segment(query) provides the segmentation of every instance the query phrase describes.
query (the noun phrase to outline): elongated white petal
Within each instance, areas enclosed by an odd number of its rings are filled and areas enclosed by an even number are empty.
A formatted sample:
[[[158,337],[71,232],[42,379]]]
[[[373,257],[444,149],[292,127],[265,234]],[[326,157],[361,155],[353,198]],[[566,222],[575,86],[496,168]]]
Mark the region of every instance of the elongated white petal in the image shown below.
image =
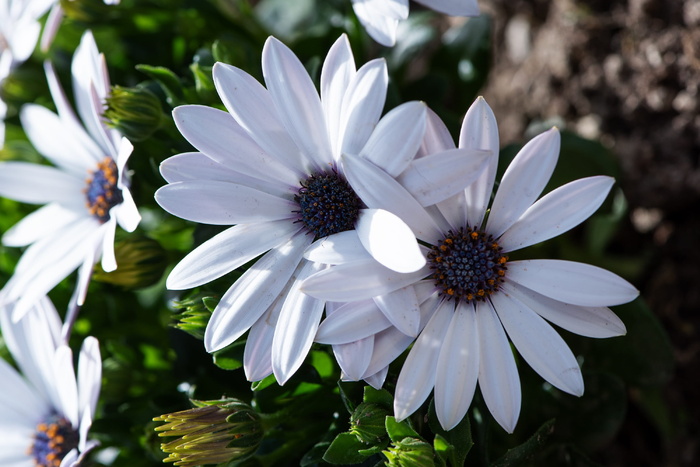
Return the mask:
[[[343,373],[342,381],[360,381],[365,373],[371,359],[374,347],[374,337],[371,336],[360,340],[345,344],[333,345],[333,351],[334,355]]]
[[[67,418],[75,428],[79,425],[78,385],[74,376],[75,372],[73,364],[73,355],[71,350],[67,345],[62,345],[57,348],[53,359],[54,371],[54,387],[58,394],[60,402],[59,410],[61,414]]]
[[[216,235],[195,249],[179,262],[168,277],[166,285],[170,290],[180,290],[192,288],[212,281],[243,265],[266,251],[286,243],[300,228],[287,220],[247,224],[240,224],[232,227]]]
[[[415,272],[402,274],[391,270],[371,259],[337,265],[313,275],[302,284],[302,291],[308,294],[325,300],[342,302],[369,299],[379,295],[384,295],[417,282],[430,274],[430,269],[426,266]]]
[[[377,262],[394,271],[405,273],[413,272],[425,266],[426,260],[419,247],[415,236],[410,227],[403,222],[399,217],[383,209],[362,209],[359,214],[356,224],[357,236],[364,247]]]
[[[405,361],[396,384],[394,404],[394,412],[397,420],[403,420],[417,410],[424,402],[434,387],[439,356],[454,312],[453,304],[445,301],[441,304],[416,341]]]
[[[35,430],[36,426],[36,420],[40,420],[50,408],[42,398],[38,396],[31,386],[29,386],[26,382],[4,359],[0,359],[0,377],[2,377],[3,385],[2,391],[0,391],[0,409],[8,422],[11,420],[16,427]]]
[[[92,337],[87,337],[83,342],[81,349],[78,366],[78,378],[79,416],[82,421],[85,414],[94,414],[101,387],[102,363],[98,340]]]
[[[244,369],[246,377],[249,381],[259,381],[272,374],[271,351],[275,327],[283,301],[282,298],[286,295],[284,291],[271,307],[251,326],[244,352]]]
[[[475,0],[416,0],[417,2],[435,10],[449,15],[460,16],[478,16],[480,12],[477,1]]]
[[[629,302],[633,300],[639,295],[639,291],[631,284],[615,274],[598,267],[582,263],[560,260],[528,260],[524,261],[514,261],[508,263],[507,279],[555,300],[582,306],[611,306]]]
[[[598,209],[607,196],[614,183],[614,178],[605,176],[598,176],[573,181],[552,191],[533,204],[499,239],[499,243],[506,252],[526,247],[557,236],[580,224]]]
[[[329,50],[321,70],[320,83],[320,96],[332,148],[334,154],[338,153],[339,145],[342,139],[343,126],[341,123],[342,105],[346,90],[356,73],[355,63],[349,41],[346,35],[342,34]]]
[[[207,224],[224,225],[269,221],[281,219],[289,219],[295,216],[292,211],[299,209],[298,205],[291,200],[281,198],[243,185],[213,180],[190,180],[171,184],[161,187],[156,193],[155,198],[162,208],[172,214],[184,219]]]
[[[71,205],[75,205],[77,200],[86,200],[82,190],[85,186],[85,180],[53,167],[30,163],[9,161],[0,163],[0,195],[22,202],[34,204],[42,204],[53,202]]]
[[[319,343],[336,345],[337,344],[344,344],[363,339],[389,328],[392,324],[372,300],[365,300],[345,303],[322,321],[319,327],[314,340]]]
[[[479,302],[476,306],[476,314],[480,349],[479,353],[480,357],[478,382],[485,402],[495,420],[509,433],[513,432],[519,416],[521,405],[521,387],[517,369],[513,355],[504,330],[490,302]]]
[[[497,238],[511,226],[534,202],[541,193],[551,176],[559,156],[560,144],[560,137],[558,129],[554,128],[537,136],[527,143],[516,156],[504,174],[492,205],[491,212],[487,223],[486,230]]]
[[[272,362],[273,372],[280,385],[285,384],[301,365],[310,349],[320,321],[324,306],[324,302],[301,292],[299,288],[301,282],[314,273],[320,270],[324,266],[303,260],[298,268],[280,312],[272,343]]]
[[[426,122],[426,111],[427,107],[424,102],[415,101],[403,104],[393,109],[382,118],[360,154],[390,175],[395,177],[403,172],[416,155],[425,134]]]
[[[512,282],[505,282],[502,286],[503,292],[514,297],[551,323],[576,334],[594,338],[606,338],[624,335],[626,331],[624,323],[608,307],[590,307],[573,305],[552,299]]]
[[[382,45],[390,47],[394,45],[396,41],[396,32],[399,20],[393,17],[386,16],[376,13],[370,4],[372,2],[377,3],[377,0],[353,0],[353,9],[358,18],[365,28],[368,34],[375,40]]]
[[[412,286],[407,286],[387,294],[377,296],[373,299],[375,303],[390,322],[399,330],[405,334],[412,337],[416,337],[420,330],[420,324],[421,318],[418,300],[415,291]]]
[[[554,329],[533,311],[513,297],[509,297],[504,294],[494,294],[491,299],[494,307],[508,335],[518,351],[533,369],[548,382],[561,390],[580,397],[585,389],[580,369],[575,357],[565,342]]]
[[[308,260],[321,263],[334,265],[359,260],[368,260],[373,258],[361,243],[356,230],[352,230],[335,234],[322,238],[315,242],[305,251],[304,256]]]
[[[208,353],[221,349],[234,341],[249,329],[274,301],[281,292],[302,258],[303,251],[310,242],[310,238],[302,233],[298,233],[287,243],[268,252],[240,277],[224,295],[214,311],[206,328],[204,342]]]
[[[444,123],[436,113],[428,107],[426,117],[426,129],[422,143],[418,153],[416,157],[419,158],[428,155],[453,149],[455,149],[455,143],[448,129]]]
[[[463,194],[465,188],[475,181],[484,169],[488,160],[492,157],[492,153],[488,151],[461,148],[446,151],[415,159],[397,179],[413,196],[422,206],[429,206],[438,203],[458,194]]]
[[[82,213],[77,213],[58,204],[54,203],[50,203],[43,206],[26,216],[5,233],[2,237],[2,243],[7,246],[25,246],[30,244],[45,236],[49,237],[82,216]]]
[[[436,413],[442,427],[446,430],[450,430],[463,419],[471,403],[476,387],[479,371],[479,339],[474,306],[461,304],[455,310],[444,340],[437,363],[437,370],[434,393]]]

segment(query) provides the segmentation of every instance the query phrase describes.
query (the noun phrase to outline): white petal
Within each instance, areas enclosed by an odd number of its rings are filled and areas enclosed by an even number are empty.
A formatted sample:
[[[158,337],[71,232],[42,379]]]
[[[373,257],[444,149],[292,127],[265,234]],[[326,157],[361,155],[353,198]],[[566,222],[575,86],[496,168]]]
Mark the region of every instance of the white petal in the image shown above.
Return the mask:
[[[510,345],[502,326],[490,302],[479,302],[476,306],[476,313],[480,351],[479,374],[478,379],[482,395],[486,404],[494,418],[509,434],[513,432],[519,416],[521,405],[521,388],[517,369]]]
[[[5,360],[0,359],[0,376],[3,382],[2,390],[0,390],[0,411],[3,415],[3,423],[11,423],[18,428],[35,429],[37,421],[43,417],[50,408],[44,399],[38,396],[31,386],[29,386]]]
[[[491,208],[491,213],[487,222],[486,230],[496,238],[504,232],[528,209],[541,193],[551,176],[559,156],[560,144],[560,137],[558,129],[554,128],[537,136],[527,143],[518,153],[504,174]]]
[[[398,26],[398,19],[391,17],[382,15],[373,10],[369,3],[373,1],[377,4],[376,0],[353,0],[353,8],[358,18],[365,28],[370,36],[379,43],[385,46],[394,46],[396,39],[396,30]]]
[[[251,326],[246,342],[244,353],[244,369],[246,377],[249,381],[259,381],[272,374],[271,353],[272,341],[277,321],[284,297],[287,293],[282,293],[272,306]]]
[[[580,224],[598,209],[607,196],[614,183],[614,178],[605,176],[598,176],[576,180],[560,187],[547,194],[531,206],[499,239],[499,243],[506,252],[526,247],[546,240],[561,234]]]
[[[289,219],[295,216],[292,211],[298,210],[299,206],[291,200],[284,199],[243,185],[213,180],[192,180],[173,183],[160,188],[155,195],[156,200],[162,208],[172,214],[187,220],[206,224],[223,225],[271,221],[281,219]]]
[[[436,153],[446,151],[451,149],[455,149],[455,143],[449,131],[444,123],[436,113],[428,107],[426,117],[426,131],[418,153],[417,158]]]
[[[391,323],[372,300],[362,300],[364,301],[349,302],[344,304],[323,320],[319,327],[314,340],[319,343],[336,345],[337,344],[344,344],[363,339],[390,327]]]
[[[302,151],[304,155],[312,161],[315,169],[328,169],[327,165],[331,160],[332,151],[320,98],[308,73],[300,61],[288,47],[274,37],[270,37],[265,43],[262,54],[262,68],[267,87],[283,124],[296,144]]]
[[[333,353],[343,373],[342,381],[358,381],[362,379],[372,357],[374,340],[373,335],[364,339],[345,344],[333,345]]]
[[[522,356],[535,371],[552,385],[564,391],[580,397],[585,389],[580,369],[575,357],[565,342],[554,329],[533,311],[513,297],[509,297],[504,294],[494,294],[491,298],[494,307],[508,335],[518,351]]]
[[[78,390],[80,413],[79,417],[83,420],[84,414],[94,414],[101,387],[102,363],[98,340],[92,337],[87,337],[82,344],[78,365]]]
[[[357,236],[364,247],[372,256],[375,260],[386,267],[395,271],[404,273],[413,272],[425,266],[426,260],[419,248],[416,238],[410,227],[403,222],[399,217],[385,210],[379,209],[362,209],[355,224]]]
[[[263,313],[270,307],[281,292],[302,258],[303,251],[310,242],[310,238],[303,233],[298,233],[287,243],[268,252],[243,274],[224,295],[212,314],[206,329],[204,341],[206,349],[209,353],[219,350],[233,342],[252,326]]]
[[[101,264],[102,269],[106,272],[113,272],[117,267],[114,245],[116,230],[116,220],[113,215],[111,219],[101,226],[100,230],[102,234],[101,251],[102,255]],[[99,258],[99,254],[94,257],[94,259]]]
[[[304,253],[304,257],[311,261],[327,264],[338,264],[360,260],[368,260],[372,258],[361,242],[355,230],[351,230],[331,235],[320,239],[313,243]]]
[[[71,205],[75,205],[77,200],[85,200],[82,190],[85,186],[85,181],[72,174],[50,166],[21,162],[0,162],[0,195],[22,202],[34,204],[42,204],[52,202]]]
[[[325,300],[342,302],[364,300],[380,295],[384,295],[417,282],[430,274],[430,269],[426,266],[415,272],[402,274],[391,270],[371,259],[337,265],[313,275],[302,284],[302,291],[308,294]]]
[[[167,287],[172,290],[180,290],[192,288],[212,281],[243,265],[266,251],[286,243],[300,227],[290,222],[284,220],[250,224],[240,224],[232,227],[214,236],[195,249],[179,262],[170,274],[167,280]]]
[[[373,387],[373,388],[378,390],[381,389],[386,379],[388,372],[388,365],[381,370],[369,376],[365,376],[363,379],[366,383]]]
[[[480,12],[476,0],[416,0],[417,2],[435,10],[449,15],[460,16],[478,16]]]
[[[342,106],[343,99],[350,82],[356,74],[356,68],[349,41],[346,35],[342,34],[330,48],[322,67],[320,81],[320,94],[326,122],[334,155],[340,151],[338,145],[342,139],[343,126],[341,122]]]
[[[68,419],[74,427],[79,426],[78,388],[75,376],[72,353],[71,349],[64,345],[57,347],[53,360],[54,366],[55,389],[59,395],[60,403],[59,412]]]
[[[588,307],[573,305],[551,299],[515,283],[506,281],[502,286],[503,292],[516,298],[545,319],[562,328],[579,335],[595,338],[605,338],[619,336],[626,334],[625,324],[608,307]]]
[[[639,295],[639,291],[631,284],[615,274],[599,267],[577,262],[558,260],[529,260],[508,262],[507,279],[555,300],[582,306],[609,306],[622,304],[633,300]]]
[[[390,322],[399,330],[405,334],[412,337],[416,337],[420,330],[420,324],[421,318],[418,300],[415,291],[412,286],[408,286],[387,294],[381,295],[374,297],[375,303]]]
[[[394,411],[396,419],[400,421],[406,418],[418,409],[429,395],[435,384],[438,360],[448,328],[454,312],[454,307],[452,303],[444,301],[439,307],[416,341],[405,361],[396,384],[394,404]]]
[[[324,302],[301,292],[300,287],[301,282],[314,273],[320,270],[324,266],[303,260],[296,272],[296,277],[292,277],[292,284],[281,309],[272,344],[272,362],[273,372],[280,385],[285,384],[301,365],[309,352],[323,312]]]
[[[475,181],[484,169],[488,160],[492,158],[493,154],[489,151],[459,148],[446,151],[415,159],[397,179],[413,196],[421,205],[426,206],[436,204],[458,194],[463,194],[465,188]]]
[[[479,370],[479,339],[474,306],[460,304],[456,308],[446,334],[444,340],[437,363],[437,370],[434,393],[436,414],[441,425],[445,430],[449,430],[456,426],[464,417],[471,403],[476,387]]]
[[[45,236],[49,237],[82,216],[74,211],[66,208],[58,204],[50,203],[29,214],[2,235],[2,243],[7,246],[26,246],[36,241]]]

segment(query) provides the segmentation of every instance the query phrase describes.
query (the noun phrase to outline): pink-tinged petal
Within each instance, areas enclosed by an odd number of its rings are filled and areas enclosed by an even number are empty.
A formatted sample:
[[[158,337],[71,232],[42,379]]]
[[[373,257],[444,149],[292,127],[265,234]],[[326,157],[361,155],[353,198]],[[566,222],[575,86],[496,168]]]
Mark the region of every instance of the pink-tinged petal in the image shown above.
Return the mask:
[[[484,99],[480,96],[469,109],[463,121],[460,133],[459,148],[488,150],[493,152],[489,159],[486,168],[472,184],[467,187],[464,194],[466,202],[466,219],[457,219],[458,223],[452,226],[481,226],[490,200],[497,171],[499,151],[499,134],[495,115]]]
[[[347,35],[342,34],[330,48],[322,67],[320,81],[320,95],[325,118],[334,155],[339,151],[340,136],[344,130],[341,121],[343,99],[350,83],[356,73],[355,62]]]
[[[81,192],[85,185],[85,180],[51,166],[22,162],[9,161],[0,163],[0,195],[25,203],[40,204],[55,202],[72,206],[81,201],[85,203],[85,195]]]
[[[521,405],[521,389],[518,372],[512,352],[504,330],[496,313],[489,302],[479,302],[476,306],[477,330],[479,338],[480,356],[478,381],[485,402],[495,420],[509,433],[513,432],[519,416]]]
[[[390,175],[396,177],[407,168],[419,149],[425,133],[427,107],[424,102],[412,101],[401,105],[391,110],[379,121],[375,130],[370,137],[360,154]]]
[[[266,85],[282,122],[292,138],[307,158],[311,160],[315,169],[328,169],[327,165],[331,160],[332,150],[319,95],[308,73],[300,61],[288,47],[274,37],[270,37],[265,43],[262,54],[262,67]]]
[[[282,220],[252,224],[240,224],[232,227],[216,235],[191,252],[177,264],[168,277],[166,285],[170,290],[181,290],[193,288],[212,281],[241,266],[267,251],[286,243],[299,230],[299,226],[287,221]]]
[[[12,246],[16,247],[29,245],[43,237],[49,237],[71,223],[83,216],[81,214],[54,203],[49,203],[26,216],[6,232],[2,237],[2,243],[7,246]],[[0,172],[2,168],[0,164]]]
[[[551,176],[559,156],[560,144],[560,136],[556,127],[533,138],[521,149],[509,166],[502,179],[491,208],[491,213],[487,222],[486,230],[496,238],[502,234],[531,206],[541,193]]]
[[[566,392],[580,397],[584,391],[584,384],[580,369],[575,357],[565,342],[554,329],[533,311],[513,297],[509,297],[504,294],[495,294],[490,298],[502,324],[511,340],[520,354],[536,372],[552,385]]]
[[[213,68],[213,75],[214,83],[218,93],[227,109],[239,124],[266,153],[274,157],[281,163],[294,170],[301,170],[305,173],[311,173],[313,168],[302,154],[288,133],[275,110],[275,106],[269,92],[256,80],[246,72],[233,66],[217,62]]]
[[[421,316],[420,312],[419,303],[415,291],[412,286],[408,286],[387,294],[377,296],[373,299],[376,305],[386,317],[398,330],[411,337],[416,337],[420,331]]]
[[[430,274],[430,269],[426,266],[413,273],[398,273],[383,266],[374,260],[370,259],[337,265],[313,275],[302,284],[302,291],[315,297],[330,301],[347,302],[369,299],[380,295],[384,295],[417,282]]]
[[[458,148],[415,159],[397,179],[413,196],[422,206],[431,206],[459,194],[463,195],[465,188],[478,179],[480,175],[493,155],[490,151]]]
[[[410,227],[403,222],[399,217],[385,210],[379,209],[364,209],[360,211],[355,227],[358,238],[364,247],[377,262],[394,271],[405,273],[413,272],[425,266],[426,260],[419,247],[417,240]]]
[[[416,0],[417,2],[435,10],[449,15],[458,16],[478,16],[480,12],[477,1],[475,0]]]
[[[303,233],[298,233],[286,244],[271,250],[262,257],[241,276],[224,295],[212,314],[206,329],[204,340],[206,350],[210,353],[223,348],[235,341],[252,326],[275,301],[291,277],[302,258],[303,252],[310,242],[310,238]]]
[[[444,340],[437,363],[437,370],[434,393],[436,413],[442,427],[446,430],[454,428],[464,417],[471,403],[476,387],[479,371],[479,338],[474,306],[461,304],[455,309]]]
[[[384,209],[396,215],[409,225],[418,238],[429,242],[441,236],[441,231],[434,221],[425,211],[415,198],[392,177],[371,162],[363,158],[343,154],[341,158],[345,175],[355,192],[370,209]]]
[[[428,155],[453,149],[455,149],[455,143],[449,131],[444,123],[436,113],[428,107],[426,117],[426,129],[421,146],[416,157],[419,158]]]
[[[156,200],[163,209],[176,216],[195,222],[217,225],[227,225],[270,221],[295,217],[294,210],[298,210],[300,206],[291,200],[285,199],[239,184],[210,180],[193,180],[173,183],[160,188],[155,195]]]
[[[273,339],[272,348],[272,362],[273,372],[280,385],[284,385],[299,368],[309,352],[324,309],[324,302],[301,292],[299,287],[302,281],[325,266],[303,260],[292,279],[292,284],[282,306]]]
[[[308,260],[321,263],[335,265],[360,260],[370,260],[372,257],[362,244],[355,230],[351,230],[331,235],[320,239],[315,242],[305,251],[304,256]]]
[[[598,267],[582,263],[560,260],[527,260],[508,262],[507,279],[550,298],[563,302],[583,306],[611,306],[626,303],[633,300],[639,295],[639,291],[630,283],[613,273]]]
[[[394,411],[396,419],[400,421],[406,418],[418,409],[429,395],[435,384],[439,356],[454,312],[454,304],[444,301],[439,307],[419,336],[404,363],[396,385],[394,404]]]
[[[81,349],[78,365],[78,390],[80,415],[81,420],[85,414],[94,414],[101,387],[102,363],[98,340],[93,337],[87,337],[83,342]]]
[[[345,303],[322,321],[319,327],[314,340],[319,343],[336,345],[348,343],[366,338],[389,328],[392,324],[372,300],[364,300]]]
[[[606,338],[620,336],[626,334],[625,324],[608,307],[587,307],[574,305],[554,300],[512,282],[505,282],[502,286],[503,292],[514,297],[548,321],[573,333],[592,338]]]
[[[229,113],[210,107],[198,105],[184,105],[176,108],[173,112],[173,119],[183,136],[197,149],[222,165],[234,171],[259,179],[267,180],[271,178],[279,184],[294,186],[298,184],[300,178],[304,176],[300,168],[290,169],[288,160],[279,160],[265,152],[236,121]]]
[[[343,98],[338,141],[334,142],[334,159],[337,160],[342,153],[359,154],[374,130],[380,118],[385,103],[388,83],[388,74],[385,59],[375,59],[365,64],[359,69],[347,88]]]
[[[67,418],[75,428],[79,425],[78,389],[73,362],[73,355],[71,350],[67,345],[62,345],[57,348],[53,358],[54,370],[54,387],[59,397],[60,404],[57,408],[61,414]]]
[[[333,345],[333,351],[334,355],[343,373],[341,379],[344,381],[358,381],[362,379],[372,357],[374,345],[374,337],[371,336],[364,339],[345,344]]]
[[[499,243],[506,252],[516,250],[550,239],[567,231],[581,223],[597,210],[606,198],[614,183],[614,179],[606,176],[597,176],[573,181],[552,191],[533,204],[499,239]]]
[[[47,52],[50,47],[63,19],[63,11],[59,1],[52,6],[46,21],[43,33],[42,33],[40,41],[40,48],[43,53]]]
[[[246,377],[249,381],[259,381],[273,373],[272,364],[272,342],[280,311],[291,284],[288,283],[275,301],[261,317],[251,326],[246,343],[244,354],[244,369]]]

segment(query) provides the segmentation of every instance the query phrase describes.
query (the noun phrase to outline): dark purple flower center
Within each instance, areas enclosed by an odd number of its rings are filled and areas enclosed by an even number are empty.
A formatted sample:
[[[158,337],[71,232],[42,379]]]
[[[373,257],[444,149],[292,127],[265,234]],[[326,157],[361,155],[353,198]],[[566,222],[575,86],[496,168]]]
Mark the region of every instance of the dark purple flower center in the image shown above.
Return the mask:
[[[107,157],[98,164],[96,171],[92,172],[87,181],[87,186],[85,191],[87,202],[87,207],[90,213],[103,223],[107,222],[110,218],[109,212],[111,208],[121,203],[123,200],[122,192],[117,186],[118,171],[114,159]]]
[[[33,443],[28,452],[32,457],[37,467],[59,467],[63,459],[69,452],[77,447],[79,443],[79,432],[75,430],[67,419],[56,415],[52,415],[45,421],[37,425]]]

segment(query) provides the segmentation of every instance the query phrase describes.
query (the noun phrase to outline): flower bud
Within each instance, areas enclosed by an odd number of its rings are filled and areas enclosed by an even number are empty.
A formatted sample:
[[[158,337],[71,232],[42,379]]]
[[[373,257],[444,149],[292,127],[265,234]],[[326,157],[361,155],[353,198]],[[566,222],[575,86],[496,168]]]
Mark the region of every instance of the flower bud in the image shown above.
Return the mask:
[[[385,464],[391,467],[429,467],[435,465],[434,451],[431,445],[426,442],[416,438],[407,437],[382,452],[389,461]]]
[[[118,268],[112,272],[104,272],[97,264],[93,273],[93,278],[97,281],[121,286],[130,289],[142,288],[158,283],[167,265],[167,256],[165,251],[157,241],[144,236],[138,236],[115,242],[115,255]]]
[[[377,404],[373,403],[360,403],[351,416],[350,422],[351,426],[350,433],[354,434],[359,440],[365,443],[375,443],[379,441],[387,435],[386,431],[385,422],[386,416],[389,415],[389,411]]]
[[[182,300],[172,302],[173,310],[179,314],[175,317],[179,321],[173,326],[182,330],[199,339],[203,339],[206,327],[208,323],[212,313],[218,302],[215,298],[203,295],[196,295]]]
[[[248,405],[235,399],[225,399],[210,401],[191,401],[197,406],[191,409],[164,415],[152,419],[166,423],[154,429],[162,436],[178,436],[179,438],[168,443],[161,444],[161,449],[170,455],[163,462],[173,462],[177,466],[189,467],[243,460],[254,454],[261,442],[264,434],[259,414]]]
[[[109,125],[115,128],[132,141],[141,141],[146,139],[161,126],[163,119],[163,114],[160,101],[153,93],[144,87],[135,87],[129,88],[114,86],[110,94],[106,99],[107,106],[104,115]]]

